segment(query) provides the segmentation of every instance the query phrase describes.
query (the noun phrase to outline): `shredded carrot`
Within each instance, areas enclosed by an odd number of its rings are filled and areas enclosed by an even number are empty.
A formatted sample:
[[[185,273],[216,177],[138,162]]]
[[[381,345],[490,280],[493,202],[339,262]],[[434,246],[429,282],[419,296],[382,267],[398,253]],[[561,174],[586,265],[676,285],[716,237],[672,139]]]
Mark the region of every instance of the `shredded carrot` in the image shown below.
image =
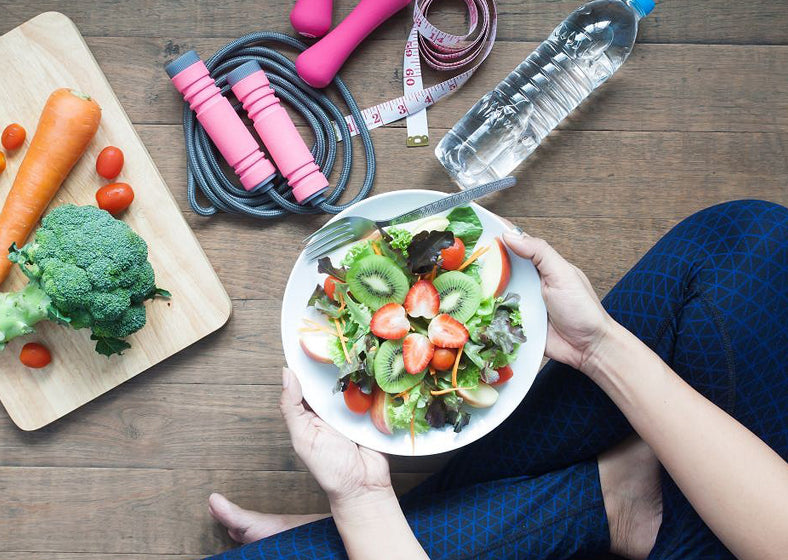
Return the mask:
[[[309,319],[302,319],[307,325],[307,327],[303,327],[299,330],[302,332],[324,332],[333,336],[337,336],[337,332],[327,327]],[[347,341],[347,336],[346,338],[343,334],[341,338]]]
[[[430,391],[430,395],[436,396],[443,395],[451,392],[466,389],[464,390],[469,390],[474,389],[471,387],[451,387],[453,388],[449,388],[441,390],[434,390]]]
[[[340,327],[340,323],[338,319],[334,319],[336,329],[338,338],[339,337],[344,354],[347,362],[350,363],[351,361],[345,342],[345,338],[342,332]]]
[[[458,349],[454,365],[453,364],[451,379],[452,387],[457,387],[457,374],[461,356],[463,351],[464,345]]]
[[[434,266],[431,272],[427,275],[426,279],[431,282],[433,282],[434,281],[437,274],[437,266]]]
[[[430,375],[434,377],[435,377],[436,373],[437,373],[435,369],[436,368],[430,367],[429,370]]]
[[[415,408],[414,410],[411,418],[410,425],[410,431],[412,447],[413,452],[415,455]]]
[[[371,244],[373,251],[376,255],[382,255],[382,253],[377,243],[373,242]]]
[[[421,384],[421,381],[414,385],[394,396],[393,398],[397,398],[401,397],[405,398],[405,399],[407,403],[407,397],[410,391],[417,387]]]
[[[338,310],[338,311],[342,312],[340,311],[344,310],[346,304],[345,299],[341,292],[337,294],[339,298],[341,304]]]
[[[460,266],[458,270],[462,271],[469,266],[477,259],[489,250],[490,246],[484,246],[474,251]]]

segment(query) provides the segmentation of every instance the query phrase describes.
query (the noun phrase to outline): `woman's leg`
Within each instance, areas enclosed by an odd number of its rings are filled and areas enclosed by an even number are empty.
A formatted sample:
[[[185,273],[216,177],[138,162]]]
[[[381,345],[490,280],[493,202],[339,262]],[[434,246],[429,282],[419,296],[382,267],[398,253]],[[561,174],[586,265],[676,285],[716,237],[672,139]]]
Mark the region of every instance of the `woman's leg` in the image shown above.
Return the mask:
[[[610,550],[609,534],[595,460],[589,461],[534,478],[525,476],[479,484],[470,487],[414,497],[406,510],[409,525],[431,559],[459,559],[498,560],[512,558],[526,558],[532,560],[594,555]],[[210,560],[306,559],[323,560],[347,558],[335,525],[331,518],[304,525],[214,557]]]
[[[685,219],[661,239],[624,277],[602,301],[611,316],[645,342],[698,391],[736,417],[778,451],[788,450],[788,406],[784,405],[788,389],[786,350],[788,343],[788,209],[763,201],[738,201],[714,206]],[[444,490],[474,483],[525,474],[538,474],[594,457],[631,433],[631,426],[604,393],[583,374],[555,361],[544,367],[523,402],[511,417],[492,433],[459,452],[444,470],[425,482],[418,492]],[[775,398],[784,399],[778,407]]]

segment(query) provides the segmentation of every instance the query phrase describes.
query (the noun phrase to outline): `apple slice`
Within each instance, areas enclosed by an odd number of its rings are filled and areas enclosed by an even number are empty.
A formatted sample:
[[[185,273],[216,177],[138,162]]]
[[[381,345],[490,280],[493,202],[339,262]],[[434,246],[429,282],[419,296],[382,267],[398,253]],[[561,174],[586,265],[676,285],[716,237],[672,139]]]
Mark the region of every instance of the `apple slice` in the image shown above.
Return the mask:
[[[305,354],[314,360],[323,363],[332,363],[329,350],[329,346],[333,341],[334,335],[329,333],[334,327],[329,322],[327,317],[322,313],[312,307],[308,307],[303,317],[305,321],[302,328],[307,330],[299,331],[299,342]],[[319,325],[327,330],[312,330],[313,325]]]
[[[384,434],[389,435],[393,434],[393,432],[388,413],[388,409],[390,402],[390,396],[378,387],[375,387],[373,391],[373,400],[369,411],[372,422],[377,429]]]
[[[511,274],[511,262],[508,252],[503,243],[499,238],[495,238],[489,250],[479,258],[480,267],[481,289],[482,298],[487,298],[491,296],[500,296],[506,288],[509,282]]]
[[[474,389],[458,389],[457,394],[469,405],[476,408],[487,408],[494,405],[498,398],[498,391],[486,383],[480,382],[479,386]]]

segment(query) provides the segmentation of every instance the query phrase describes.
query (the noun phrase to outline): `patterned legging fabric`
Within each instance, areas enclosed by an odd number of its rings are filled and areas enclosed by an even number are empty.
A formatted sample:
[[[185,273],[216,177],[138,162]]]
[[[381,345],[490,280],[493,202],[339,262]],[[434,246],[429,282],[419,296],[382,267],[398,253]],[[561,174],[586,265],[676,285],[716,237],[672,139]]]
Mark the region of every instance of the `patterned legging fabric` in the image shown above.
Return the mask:
[[[687,218],[660,240],[602,301],[611,316],[640,338],[693,387],[737,419],[788,460],[788,209],[762,201],[746,200],[716,205]],[[609,534],[595,457],[633,433],[630,425],[606,395],[584,375],[561,363],[551,362],[544,367],[531,390],[515,413],[493,432],[455,455],[446,467],[405,496],[401,502],[411,527],[431,559],[522,559],[537,560],[593,557],[610,549]],[[650,560],[733,558],[698,516],[668,475],[663,472],[663,520]],[[334,523],[329,519],[299,527],[214,557],[218,559],[335,559],[347,558]]]

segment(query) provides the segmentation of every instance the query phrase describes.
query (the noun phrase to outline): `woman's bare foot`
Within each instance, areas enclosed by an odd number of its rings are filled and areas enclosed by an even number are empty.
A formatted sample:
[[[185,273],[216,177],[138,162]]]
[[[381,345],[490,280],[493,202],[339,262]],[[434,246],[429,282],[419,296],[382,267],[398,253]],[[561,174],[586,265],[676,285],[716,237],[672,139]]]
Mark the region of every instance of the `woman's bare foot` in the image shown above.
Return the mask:
[[[283,531],[311,522],[326,518],[330,514],[314,514],[300,515],[278,514],[266,514],[244,509],[235,504],[220,494],[214,493],[209,498],[209,512],[215,520],[227,528],[229,536],[238,543],[245,544],[257,541]]]
[[[600,479],[604,503],[608,519],[611,541],[611,553],[633,560],[645,560],[654,545],[662,519],[662,501],[659,463],[649,446],[638,437],[633,437],[598,457]]]

